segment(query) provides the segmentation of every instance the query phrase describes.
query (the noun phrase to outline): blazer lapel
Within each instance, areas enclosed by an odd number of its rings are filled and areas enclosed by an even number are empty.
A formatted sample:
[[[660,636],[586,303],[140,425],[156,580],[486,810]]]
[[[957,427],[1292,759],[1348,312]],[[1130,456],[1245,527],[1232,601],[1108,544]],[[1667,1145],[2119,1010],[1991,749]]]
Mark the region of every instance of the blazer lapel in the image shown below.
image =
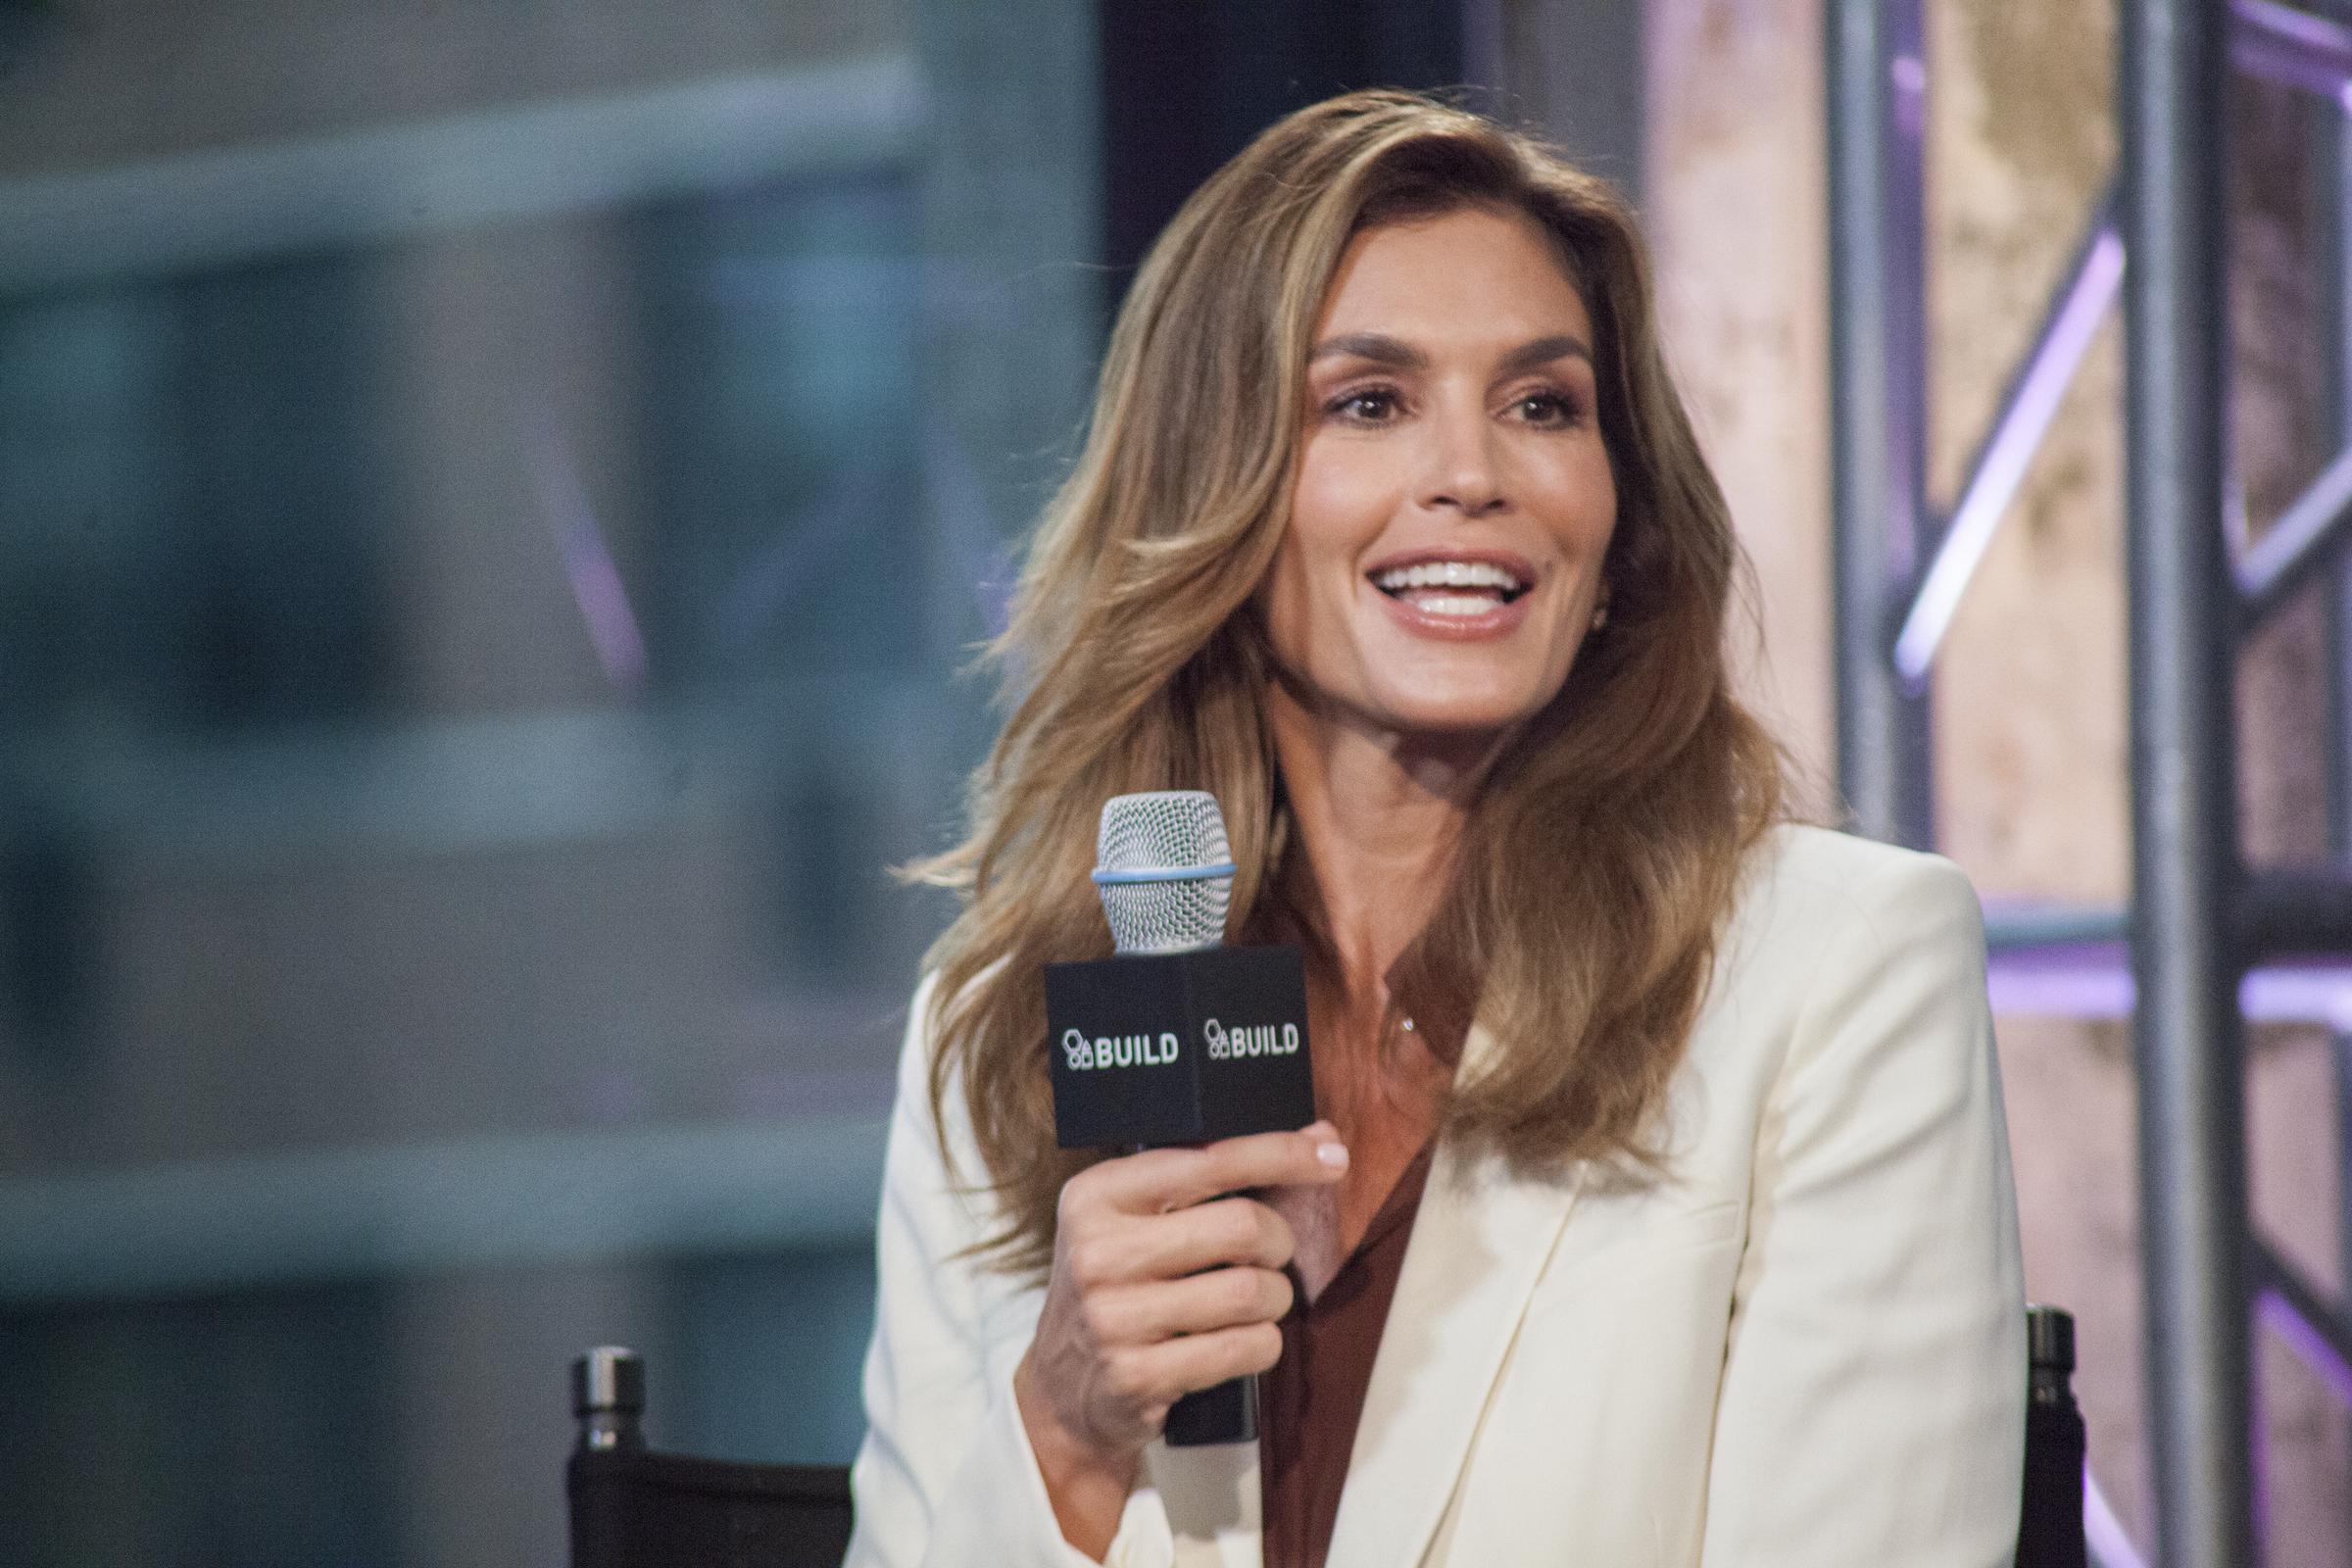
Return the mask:
[[[1328,1560],[1353,1568],[1399,1568],[1419,1562],[1445,1511],[1531,1296],[1550,1257],[1575,1200],[1578,1179],[1565,1174],[1555,1181],[1516,1180],[1493,1158],[1466,1159],[1443,1144],[1436,1153],[1388,1316],[1357,1431]],[[1466,1060],[1489,1044],[1476,1029],[1465,1049]]]

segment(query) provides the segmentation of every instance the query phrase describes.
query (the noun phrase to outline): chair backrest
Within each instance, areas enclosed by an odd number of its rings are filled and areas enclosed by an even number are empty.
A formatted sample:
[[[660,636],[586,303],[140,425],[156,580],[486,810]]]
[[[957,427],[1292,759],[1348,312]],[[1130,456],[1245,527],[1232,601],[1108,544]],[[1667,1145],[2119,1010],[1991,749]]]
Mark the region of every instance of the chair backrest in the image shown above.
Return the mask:
[[[647,1449],[642,1433],[645,1388],[644,1360],[631,1350],[611,1347],[593,1349],[572,1363],[572,1393],[579,1439],[567,1468],[572,1568],[837,1568],[846,1553],[853,1518],[846,1467],[737,1463],[660,1453]],[[2084,1425],[2070,1387],[2076,1359],[2073,1316],[2057,1306],[2029,1306],[2029,1396],[2016,1568],[2088,1568],[2083,1517]]]
[[[741,1463],[656,1452],[646,1448],[641,1426],[645,1388],[644,1361],[631,1350],[608,1347],[591,1350],[572,1364],[572,1393],[579,1439],[566,1468],[572,1568],[837,1568],[846,1553],[853,1519],[846,1467]]]
[[[2087,1568],[2084,1511],[2085,1427],[2069,1383],[2077,1361],[2072,1315],[2057,1306],[2034,1305],[2028,1307],[2029,1394],[2019,1537],[2015,1559],[2016,1568]]]

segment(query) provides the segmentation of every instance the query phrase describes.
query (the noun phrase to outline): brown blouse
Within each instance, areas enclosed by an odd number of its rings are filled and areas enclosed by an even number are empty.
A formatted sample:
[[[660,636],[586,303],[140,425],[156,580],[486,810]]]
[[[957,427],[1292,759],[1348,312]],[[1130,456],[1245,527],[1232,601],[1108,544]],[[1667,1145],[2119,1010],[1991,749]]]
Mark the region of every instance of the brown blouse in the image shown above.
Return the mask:
[[[1263,1568],[1323,1568],[1370,1376],[1430,1168],[1435,1141],[1426,1142],[1396,1179],[1359,1243],[1310,1305],[1295,1267],[1289,1271],[1298,1296],[1282,1323],[1282,1357],[1260,1381],[1260,1479]],[[1437,1061],[1457,1066],[1475,1008],[1476,985],[1470,976],[1439,971],[1407,960],[1389,971],[1389,992]]]
[[[1359,1243],[1310,1305],[1295,1265],[1289,1271],[1297,1298],[1281,1324],[1283,1347],[1277,1365],[1261,1377],[1259,1389],[1262,1568],[1324,1568],[1368,1383],[1431,1165],[1434,1141],[1426,1142],[1396,1179]],[[1476,1008],[1477,977],[1430,960],[1416,944],[1383,977],[1393,1003],[1433,1057],[1449,1068],[1458,1065]],[[1269,901],[1266,923],[1251,940],[1300,943],[1307,935],[1284,911],[1319,906],[1302,854],[1285,858],[1286,898]]]
[[[1310,1305],[1301,1289],[1292,1310],[1281,1322],[1282,1357],[1260,1380],[1260,1446],[1264,1568],[1323,1568],[1367,1386],[1430,1165],[1432,1146],[1426,1143],[1396,1182],[1358,1246]],[[1300,1283],[1295,1268],[1290,1270],[1295,1289]]]

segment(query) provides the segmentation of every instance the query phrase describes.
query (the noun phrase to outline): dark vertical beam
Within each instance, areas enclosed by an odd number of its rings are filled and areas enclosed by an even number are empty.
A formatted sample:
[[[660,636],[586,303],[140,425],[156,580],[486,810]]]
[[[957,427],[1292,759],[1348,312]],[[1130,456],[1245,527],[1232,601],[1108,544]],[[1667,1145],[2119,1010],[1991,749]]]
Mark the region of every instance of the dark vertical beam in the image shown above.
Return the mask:
[[[2320,428],[2323,441],[2352,446],[2352,118],[2337,101],[2324,100],[2310,107],[2317,133],[2312,237],[2315,269],[2316,336],[2322,353]],[[2338,863],[2352,862],[2352,558],[2337,564],[2322,591],[2326,609],[2326,780],[2328,845]],[[2352,1261],[2352,1031],[2339,1025],[2331,1031],[2334,1089],[2337,1220],[2340,1257]],[[2349,7],[2337,0],[2322,9],[2341,20]]]
[[[1261,130],[1284,114],[1346,90],[1379,85],[1422,89],[1458,86],[1464,77],[1465,17],[1461,7],[1396,0],[1099,0],[1102,124],[1103,260],[1111,270],[1107,303],[1114,309],[1143,255],[1188,195]]]
[[[1102,213],[1102,260],[1114,271],[1106,289],[1105,308],[1114,312],[1145,252],[1184,200],[1231,153],[1217,124],[1217,105],[1224,93],[1214,7],[1102,0],[1098,6],[1101,80]]]
[[[1509,101],[1507,74],[1512,64],[1512,20],[1524,7],[1518,0],[1459,0],[1461,77],[1463,84],[1472,89],[1472,106],[1509,118],[1516,107]]]
[[[1645,7],[1621,0],[1465,0],[1465,67],[1473,81],[1487,81],[1475,74],[1489,38],[1498,32],[1499,74],[1490,84],[1500,90],[1496,102],[1505,119],[1536,124],[1578,165],[1608,179],[1640,206],[1644,196]]]
[[[1890,660],[1891,631],[1925,552],[1928,523],[1924,499],[1926,381],[1922,140],[1926,85],[1919,0],[1834,0],[1827,16],[1829,129],[1834,580],[1837,626],[1838,762],[1840,789],[1863,833],[1923,848],[1934,841],[1928,700],[1899,682]]]
[[[2243,1568],[2257,1561],[2251,1476],[2250,1348],[2242,1068],[2236,992],[2242,969],[2229,927],[2240,878],[2235,830],[2230,573],[2223,532],[2228,309],[2224,238],[2228,9],[2209,0],[2125,0],[2118,79],[2123,117],[2128,509],[2138,1123],[2147,1359],[2158,1560],[2165,1568]]]
[[[2315,337],[2321,354],[2319,438],[2339,448],[2352,445],[2352,114],[2333,100],[2317,100],[2310,107],[2315,132],[2312,248],[2314,267]],[[2328,745],[2325,757],[2328,843],[2338,860],[2352,860],[2352,557],[2346,557],[2329,573],[2334,585],[2328,595]],[[2338,0],[2316,9],[2340,18],[2352,10],[2352,0]],[[2347,1206],[2347,1224],[2352,1226],[2352,1205]]]

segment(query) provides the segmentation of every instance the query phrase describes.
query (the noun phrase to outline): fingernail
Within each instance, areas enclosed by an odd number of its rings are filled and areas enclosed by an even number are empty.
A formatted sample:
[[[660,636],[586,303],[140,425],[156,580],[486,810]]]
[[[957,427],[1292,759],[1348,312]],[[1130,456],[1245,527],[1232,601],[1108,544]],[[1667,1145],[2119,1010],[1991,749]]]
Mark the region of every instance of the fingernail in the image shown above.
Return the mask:
[[[1337,1170],[1345,1170],[1348,1164],[1348,1152],[1344,1146],[1336,1142],[1324,1142],[1317,1147],[1316,1153],[1320,1161]]]

